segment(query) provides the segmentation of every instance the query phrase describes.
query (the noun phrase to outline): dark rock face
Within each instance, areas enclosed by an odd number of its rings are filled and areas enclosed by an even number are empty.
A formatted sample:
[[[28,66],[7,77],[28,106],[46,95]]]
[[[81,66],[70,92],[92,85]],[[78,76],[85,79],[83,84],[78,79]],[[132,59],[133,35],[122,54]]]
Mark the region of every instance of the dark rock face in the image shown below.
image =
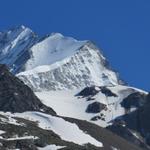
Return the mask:
[[[149,137],[150,131],[150,93],[147,95],[146,102],[143,107],[140,108],[138,112],[141,129],[144,134],[146,134],[146,138],[147,136],[149,139],[150,135]]]
[[[145,102],[145,94],[138,92],[134,92],[136,93],[131,94],[123,100],[121,104],[122,106],[123,107],[127,109],[131,109],[129,108],[134,107],[139,108],[141,105],[142,107]]]
[[[114,124],[110,127],[109,128],[110,130],[126,139],[131,142],[138,145],[144,149],[145,149],[148,147],[145,148],[145,143],[149,145],[150,147],[150,92],[148,95],[139,93],[134,93],[125,98],[121,104],[125,109],[129,109],[132,107],[136,107],[136,110],[125,115],[121,117],[121,120],[125,122],[126,126],[127,127],[121,127],[115,124]],[[138,133],[139,135],[143,140],[140,139],[141,142],[140,143],[138,139],[135,139],[135,136],[132,135],[130,131],[134,131]],[[148,146],[149,150],[150,148]]]
[[[95,121],[100,120],[107,121],[105,120],[105,116],[102,112],[100,115],[94,116],[95,117],[91,118],[91,121]]]
[[[106,95],[108,97],[112,97],[110,96],[117,97],[117,95],[107,88],[105,87],[100,87],[102,93]]]
[[[91,104],[89,104],[86,110],[87,113],[98,113],[102,111],[104,108],[105,110],[106,105],[103,104],[98,102],[94,102]]]
[[[105,96],[109,97],[114,96],[112,97],[117,97],[117,95],[111,91],[111,90],[104,86],[98,86],[100,87],[92,86],[91,87],[87,87],[85,88],[75,96],[89,97],[87,96],[94,96],[98,93],[100,92],[104,94],[105,94]]]
[[[122,137],[128,141],[134,143],[136,145],[137,145],[143,149],[147,150],[149,149],[145,142],[144,143],[144,139],[141,137],[139,137],[139,139],[130,131],[132,130],[130,130],[125,126],[122,125],[122,123],[116,123],[112,125],[107,127],[107,129],[118,135]]]
[[[135,95],[128,96],[131,98],[132,96],[131,102],[125,103],[126,104],[125,107],[127,108],[131,107],[131,105],[137,106],[137,110],[124,116],[123,117],[123,118],[127,124],[128,127],[137,131],[140,132],[141,135],[145,137],[148,137],[150,132],[150,104],[149,93],[147,96],[143,96],[142,94],[142,96],[138,94],[139,95],[133,96]]]
[[[101,117],[99,116],[93,116],[95,117],[91,118],[91,121],[96,121],[101,119]]]
[[[144,107],[149,107],[147,101],[147,95],[145,94],[139,93],[141,92],[138,92],[131,94],[126,98],[122,101],[121,105],[127,110],[128,110],[133,107],[137,108],[135,109],[137,110],[129,113],[128,113],[121,118],[126,122],[128,128],[129,128],[141,133],[142,135],[145,132],[144,129],[141,124],[143,122],[142,120],[149,116],[149,113],[146,113],[145,116],[141,117],[142,113],[146,111],[146,108]],[[147,124],[147,120],[148,121],[146,118],[145,124]]]
[[[10,73],[5,65],[0,65],[0,111],[18,112],[31,111],[41,111],[48,112],[52,114],[55,114],[55,112],[50,108],[42,104],[39,99],[35,96],[31,89],[27,86],[21,81]]]
[[[91,86],[93,87],[87,87],[85,88],[75,96],[80,96],[85,97],[92,96],[96,95],[99,91],[95,89],[95,86]]]

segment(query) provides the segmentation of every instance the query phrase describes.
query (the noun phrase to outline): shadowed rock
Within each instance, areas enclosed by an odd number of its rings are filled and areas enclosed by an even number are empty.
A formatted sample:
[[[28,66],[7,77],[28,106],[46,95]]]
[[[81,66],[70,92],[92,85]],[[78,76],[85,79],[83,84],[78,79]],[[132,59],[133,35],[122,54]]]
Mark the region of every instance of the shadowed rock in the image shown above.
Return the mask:
[[[20,80],[9,72],[7,67],[4,65],[0,65],[0,111],[2,111],[16,112],[35,111],[41,111],[46,112],[51,114],[55,114],[55,112],[50,108],[41,103],[41,102],[34,94],[31,89]]]
[[[103,104],[98,102],[94,102],[91,104],[89,104],[86,110],[87,113],[98,113],[102,111],[102,110],[106,108],[106,105]]]

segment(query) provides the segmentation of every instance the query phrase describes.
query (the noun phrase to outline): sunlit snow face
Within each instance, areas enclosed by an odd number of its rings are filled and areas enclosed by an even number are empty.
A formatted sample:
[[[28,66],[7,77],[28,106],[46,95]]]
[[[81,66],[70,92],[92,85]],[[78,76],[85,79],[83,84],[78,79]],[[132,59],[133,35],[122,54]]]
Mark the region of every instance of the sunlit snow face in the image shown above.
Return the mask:
[[[54,33],[56,34],[53,34],[42,41],[38,43],[31,48],[32,57],[31,58],[27,63],[26,66],[26,70],[29,70],[41,65],[49,65],[53,63],[64,59],[65,58],[70,56],[74,54],[76,50],[77,50],[87,42],[85,41],[78,41],[70,37],[65,37],[59,33]]]

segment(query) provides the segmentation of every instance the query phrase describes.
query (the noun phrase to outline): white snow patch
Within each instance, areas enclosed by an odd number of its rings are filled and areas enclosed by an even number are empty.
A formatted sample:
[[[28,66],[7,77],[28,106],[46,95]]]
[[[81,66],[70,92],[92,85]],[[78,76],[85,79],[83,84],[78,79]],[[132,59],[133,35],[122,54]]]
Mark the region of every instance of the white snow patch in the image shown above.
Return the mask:
[[[16,134],[16,137],[10,138],[0,138],[1,139],[8,141],[20,140],[29,139],[37,139],[39,138],[34,136],[30,136],[18,137]]]
[[[138,135],[139,134],[133,131],[130,132],[138,139],[140,139],[140,136]]]
[[[57,146],[53,144],[51,145],[49,145],[43,148],[38,148],[38,150],[58,150],[64,148],[66,146]]]
[[[112,146],[111,145],[112,150],[119,150],[119,149]]]
[[[5,131],[1,130],[0,131],[0,135],[5,133]]]
[[[90,118],[94,115],[92,114],[87,114],[85,111],[87,107],[91,102],[88,102],[82,99],[78,99],[77,97],[73,96],[78,93],[77,90],[71,90],[73,91],[66,90],[68,91],[61,90],[63,91],[49,91],[37,92],[35,93],[45,105],[49,106],[55,110],[58,115],[63,116],[72,117],[84,120],[90,120]]]

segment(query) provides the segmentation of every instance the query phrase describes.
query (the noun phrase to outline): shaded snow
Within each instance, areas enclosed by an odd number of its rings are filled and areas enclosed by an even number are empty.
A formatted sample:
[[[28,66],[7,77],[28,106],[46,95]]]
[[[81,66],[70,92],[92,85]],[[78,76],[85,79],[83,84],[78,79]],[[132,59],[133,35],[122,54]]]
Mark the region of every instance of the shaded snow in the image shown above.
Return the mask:
[[[16,73],[16,71],[19,71],[20,67],[22,67],[23,66],[25,61],[27,58],[27,53],[30,46],[35,42],[33,42],[36,38],[36,37],[32,31],[30,29],[23,26],[19,26],[19,27],[14,28],[0,34],[0,63],[3,64],[7,64],[10,68],[10,70],[14,73]]]

